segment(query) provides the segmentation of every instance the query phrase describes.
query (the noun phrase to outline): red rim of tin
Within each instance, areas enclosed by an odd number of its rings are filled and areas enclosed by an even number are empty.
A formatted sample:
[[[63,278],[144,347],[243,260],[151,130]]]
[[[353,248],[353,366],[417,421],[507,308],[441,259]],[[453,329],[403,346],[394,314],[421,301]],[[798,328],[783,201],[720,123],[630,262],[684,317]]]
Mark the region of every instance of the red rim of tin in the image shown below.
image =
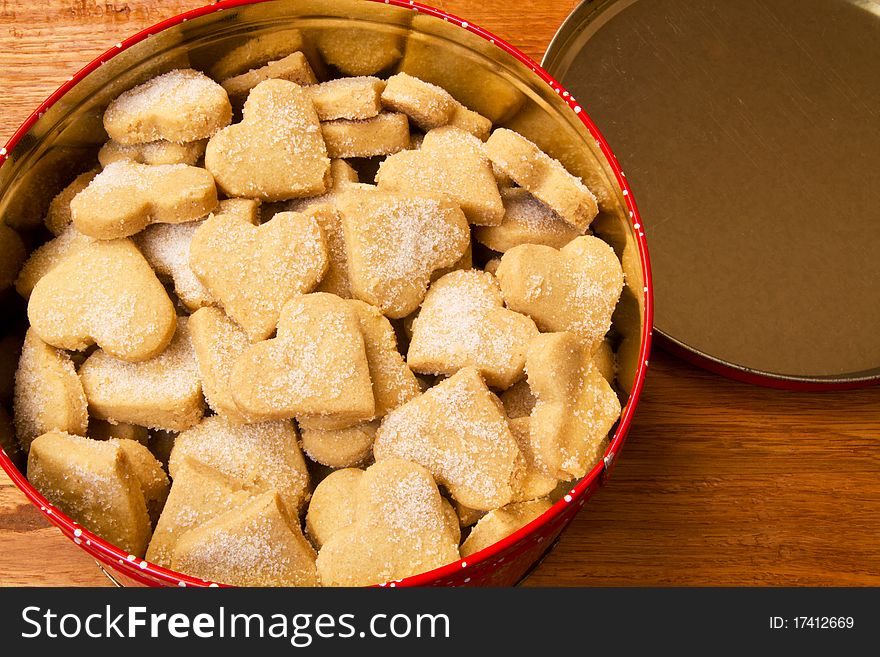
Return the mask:
[[[435,569],[380,586],[422,586],[434,584],[488,561],[518,544],[540,527],[551,524],[565,512],[582,506],[599,485],[604,484],[629,430],[646,375],[652,338],[653,298],[648,251],[639,213],[624,174],[605,139],[574,98],[551,76],[535,62],[518,49],[486,30],[447,12],[407,0],[368,0],[373,2],[407,8],[454,24],[485,39],[525,65],[560,96],[580,119],[593,137],[613,172],[623,194],[636,237],[644,283],[644,321],[639,354],[639,365],[629,398],[604,458],[558,502],[536,519],[507,537],[468,557]],[[129,554],[83,528],[47,501],[27,480],[14,464],[4,450],[0,450],[0,464],[14,483],[62,533],[100,562],[109,565],[141,584],[154,585],[158,582],[180,586],[226,586],[166,569]],[[48,108],[90,73],[120,52],[161,31],[185,21],[228,8],[265,2],[272,0],[224,0],[216,4],[195,9],[162,21],[122,41],[83,67],[56,90],[23,122],[7,143],[0,156],[0,167],[5,162],[6,156]]]

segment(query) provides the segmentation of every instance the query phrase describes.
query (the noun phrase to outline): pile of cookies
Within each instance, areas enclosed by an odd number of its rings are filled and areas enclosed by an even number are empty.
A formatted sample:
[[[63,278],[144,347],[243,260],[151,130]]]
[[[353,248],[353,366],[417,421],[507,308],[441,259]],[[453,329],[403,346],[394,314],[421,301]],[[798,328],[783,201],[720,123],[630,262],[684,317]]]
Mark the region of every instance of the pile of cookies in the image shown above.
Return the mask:
[[[108,140],[94,169],[76,178],[51,204],[45,227],[56,236],[29,255],[14,284],[27,303],[29,323],[15,379],[14,424],[33,486],[78,523],[136,557],[201,579],[241,585],[368,585],[405,578],[473,554],[536,518],[600,460],[621,407],[613,388],[614,356],[606,337],[625,278],[613,249],[588,231],[599,209],[591,190],[533,143],[462,105],[444,89],[402,72],[388,77],[344,77],[320,83],[301,51],[219,81],[191,68],[169,71],[121,94],[103,114]]]

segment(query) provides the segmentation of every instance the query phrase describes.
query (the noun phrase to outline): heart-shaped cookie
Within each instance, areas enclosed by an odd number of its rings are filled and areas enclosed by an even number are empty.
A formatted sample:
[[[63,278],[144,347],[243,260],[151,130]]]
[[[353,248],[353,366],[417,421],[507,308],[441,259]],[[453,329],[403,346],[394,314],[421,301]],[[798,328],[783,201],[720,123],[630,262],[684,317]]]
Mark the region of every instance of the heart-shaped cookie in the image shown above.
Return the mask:
[[[509,250],[503,255],[496,274],[507,306],[511,309],[530,316],[542,332],[569,331],[577,335],[592,353],[597,349],[610,327],[612,314],[622,291],[624,278],[620,263],[612,248],[599,238],[582,235],[559,250],[544,245],[522,245]]]
[[[109,354],[126,361],[142,361],[157,355],[170,343],[176,329],[177,321],[173,303],[143,256],[129,239],[108,241],[95,241],[82,247],[58,264],[35,285],[29,299],[28,315],[32,328],[45,342],[59,348],[78,351],[96,343]]]
[[[265,422],[253,424],[232,424],[217,415],[204,418],[197,426],[179,434],[175,440],[169,462],[168,470],[173,480],[177,479],[179,470],[187,458],[200,462],[242,482],[256,491],[277,490],[288,508],[294,511],[300,509],[308,498],[309,488],[309,475],[297,441],[297,432],[291,422]]]
[[[111,138],[123,144],[138,144],[160,140],[176,142],[189,142],[209,137],[230,122],[232,110],[226,91],[216,82],[201,72],[191,69],[177,69],[156,77],[123,93],[108,106],[103,118],[105,129]]]
[[[391,459],[367,468],[357,481],[354,523],[331,533],[318,554],[317,567],[322,584],[326,586],[356,586],[377,584],[406,577],[451,563],[459,558],[458,544],[454,533],[450,531],[442,497],[431,474],[420,465],[400,459]]]
[[[22,449],[27,452],[33,439],[49,431],[56,430],[85,436],[89,422],[86,395],[73,363],[67,353],[45,344],[31,328],[26,334],[15,375],[13,411],[16,436]]]
[[[153,223],[183,223],[201,218],[217,207],[217,195],[213,177],[204,169],[183,164],[155,165],[140,164],[126,159],[109,165],[91,181],[87,187],[72,199],[70,206],[73,224],[80,233],[98,239],[113,239],[134,235]]]
[[[617,396],[592,361],[589,352],[572,333],[548,333],[534,338],[529,346],[526,362],[529,389],[536,399],[530,415],[529,437],[535,465],[543,474],[564,481],[583,477],[601,457],[609,430],[620,415],[621,407]]]
[[[337,429],[373,418],[375,411],[375,403],[363,338],[357,313],[348,302],[328,293],[295,296],[285,305],[278,323],[277,337],[252,345],[237,359],[230,379],[234,400],[241,411],[251,417],[278,419],[306,416],[330,417],[337,421]]]
[[[204,411],[201,378],[187,323],[187,317],[178,318],[178,327],[174,337],[168,347],[152,359],[136,363],[129,363],[113,357],[100,349],[89,356],[80,368],[79,373],[92,417],[116,423],[127,423],[169,431],[184,431],[201,421]]]
[[[268,222],[257,227],[239,213],[225,211],[208,218],[195,233],[190,244],[190,266],[231,318],[241,325],[252,340],[261,340],[270,336],[275,329],[283,304],[293,296],[311,291],[317,284],[326,269],[328,261],[327,247],[319,224],[313,217],[291,212],[279,212]]]
[[[372,305],[391,318],[405,317],[417,308],[425,296],[432,272],[453,265],[464,255],[470,243],[470,231],[464,215],[457,206],[442,201],[381,191],[371,188],[346,189],[339,200],[352,295]]]
[[[251,91],[244,105],[242,122],[227,127],[212,137],[207,146],[205,157],[206,168],[212,173],[220,189],[229,196],[239,196],[274,201],[317,195],[324,192],[330,164],[318,117],[311,100],[299,85],[285,80],[271,79],[260,83]]]
[[[515,494],[516,483],[523,467],[523,456],[509,428],[498,398],[489,391],[479,373],[473,368],[465,368],[387,415],[380,426],[374,445],[374,456],[377,462],[392,458],[401,458],[415,461],[428,469],[438,482],[445,486],[456,501],[471,508],[485,510],[497,508],[510,502]]]
[[[489,273],[476,270],[465,270],[450,273],[433,283],[412,326],[413,333],[407,356],[408,365],[417,373],[450,375],[464,367],[475,367],[491,387],[506,389],[522,377],[526,350],[529,340],[538,334],[538,329],[529,317],[504,308],[501,291],[495,278]]]
[[[380,189],[420,196],[435,197],[458,204],[471,224],[486,226],[495,226],[501,223],[504,216],[502,201],[489,160],[482,151],[482,143],[475,137],[457,128],[447,126],[436,130],[448,135],[439,139],[432,139],[433,130],[426,135],[421,149],[406,151],[389,156],[382,162],[376,175],[376,183]],[[468,140],[475,140],[477,144],[453,149],[448,146],[460,142],[467,144]]]
[[[173,548],[172,569],[203,579],[241,586],[316,586],[315,552],[303,536],[297,518],[291,515],[276,492],[271,490],[184,533]]]

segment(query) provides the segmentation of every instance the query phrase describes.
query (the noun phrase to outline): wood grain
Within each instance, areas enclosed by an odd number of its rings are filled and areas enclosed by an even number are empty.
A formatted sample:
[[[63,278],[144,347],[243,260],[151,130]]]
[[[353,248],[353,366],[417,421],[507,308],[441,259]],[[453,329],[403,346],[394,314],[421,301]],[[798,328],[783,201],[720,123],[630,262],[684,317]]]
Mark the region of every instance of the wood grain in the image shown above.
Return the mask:
[[[525,582],[528,586],[588,585],[880,585],[880,388],[834,393],[796,393],[753,387],[708,374],[659,351],[653,355],[648,381],[628,441],[609,485],[595,496],[561,538],[557,546]],[[5,92],[4,111],[0,118],[0,141],[5,141],[34,107],[78,68],[117,41],[152,23],[204,3],[183,0],[108,2],[89,0],[4,0],[0,12],[0,81]],[[93,561],[50,526],[4,475],[0,484],[0,585],[107,585]],[[518,46],[537,61],[575,0],[539,4],[522,0],[447,1],[434,4],[481,25]]]

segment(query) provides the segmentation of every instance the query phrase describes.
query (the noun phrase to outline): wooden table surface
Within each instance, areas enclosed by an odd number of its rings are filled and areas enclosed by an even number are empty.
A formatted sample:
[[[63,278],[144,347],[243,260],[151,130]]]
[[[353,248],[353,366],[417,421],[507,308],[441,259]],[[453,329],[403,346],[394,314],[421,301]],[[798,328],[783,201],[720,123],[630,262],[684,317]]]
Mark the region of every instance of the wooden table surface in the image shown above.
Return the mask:
[[[598,493],[566,531],[558,545],[528,579],[526,585],[880,585],[880,388],[834,393],[795,393],[752,387],[709,374],[655,350],[645,390],[625,449],[609,485]],[[4,142],[33,109],[75,70],[122,38],[160,20],[206,3],[195,0],[3,0],[0,10],[0,88],[4,89],[4,110],[0,118],[0,143]],[[0,585],[108,585],[93,561],[48,524],[3,474],[0,478]],[[445,0],[434,4],[497,33],[538,61],[558,26],[577,1]]]

